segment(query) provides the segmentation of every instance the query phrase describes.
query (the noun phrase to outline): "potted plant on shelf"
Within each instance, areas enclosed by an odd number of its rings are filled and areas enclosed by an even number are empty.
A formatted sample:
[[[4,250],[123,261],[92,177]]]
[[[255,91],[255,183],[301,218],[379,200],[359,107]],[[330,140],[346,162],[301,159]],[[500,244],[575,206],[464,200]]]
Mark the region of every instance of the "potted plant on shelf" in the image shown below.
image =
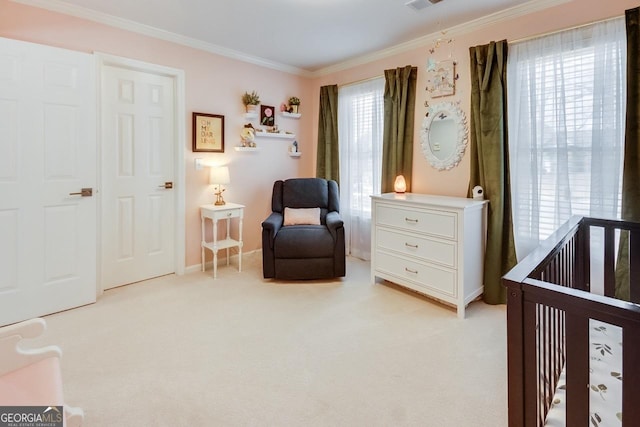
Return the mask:
[[[294,96],[290,97],[288,102],[289,104],[289,112],[292,113],[297,114],[299,110],[300,100],[298,97]]]
[[[250,113],[251,112],[256,112],[257,108],[257,106],[260,102],[259,95],[255,92],[257,91],[252,91],[251,93],[245,92],[243,96],[242,97],[242,101],[245,106],[246,110],[246,112]]]

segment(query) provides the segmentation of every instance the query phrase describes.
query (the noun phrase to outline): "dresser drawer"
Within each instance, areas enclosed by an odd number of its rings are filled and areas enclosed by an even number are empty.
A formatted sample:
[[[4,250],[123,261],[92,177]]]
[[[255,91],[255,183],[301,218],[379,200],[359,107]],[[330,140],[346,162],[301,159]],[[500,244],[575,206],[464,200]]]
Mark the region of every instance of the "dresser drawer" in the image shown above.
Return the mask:
[[[421,235],[402,232],[381,227],[376,227],[376,235],[377,248],[389,251],[398,252],[404,255],[408,255],[422,259],[426,261],[437,263],[452,268],[456,268],[456,243],[451,241],[433,239]]]
[[[407,281],[416,285],[420,288],[424,288],[426,292],[434,293],[433,291],[455,298],[457,296],[456,285],[456,274],[455,270],[440,268],[409,260],[405,258],[378,251],[376,255],[376,270],[396,277],[400,279],[399,284],[403,281]]]
[[[426,209],[416,210],[408,208],[382,204],[376,204],[376,224],[394,227],[413,232],[425,233],[431,235],[453,240],[457,239],[456,232],[456,226],[457,216],[455,212],[445,212]]]

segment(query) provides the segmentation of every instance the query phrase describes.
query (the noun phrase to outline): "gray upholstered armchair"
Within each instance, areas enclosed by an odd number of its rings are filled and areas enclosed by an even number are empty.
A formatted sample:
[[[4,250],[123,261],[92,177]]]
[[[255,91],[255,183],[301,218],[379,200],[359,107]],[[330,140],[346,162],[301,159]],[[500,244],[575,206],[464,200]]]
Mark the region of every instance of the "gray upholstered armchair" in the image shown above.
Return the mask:
[[[339,191],[336,181],[317,178],[298,178],[274,182],[272,198],[272,213],[262,224],[263,274],[265,278],[274,278],[287,280],[332,278],[345,276],[345,240],[343,222],[339,212]],[[315,217],[315,221],[301,220],[300,211],[303,217]],[[296,225],[284,225],[292,222]]]

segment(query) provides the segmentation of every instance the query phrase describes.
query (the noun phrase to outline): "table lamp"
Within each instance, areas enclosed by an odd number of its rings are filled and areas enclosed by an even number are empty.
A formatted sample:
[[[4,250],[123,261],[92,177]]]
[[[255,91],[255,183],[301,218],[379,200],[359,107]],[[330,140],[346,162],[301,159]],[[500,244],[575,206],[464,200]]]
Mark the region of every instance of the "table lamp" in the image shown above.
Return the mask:
[[[225,205],[225,202],[222,196],[222,192],[226,190],[222,188],[222,185],[230,183],[229,170],[225,165],[221,167],[211,167],[210,172],[210,185],[217,185],[217,191],[215,192],[216,198],[215,205]]]
[[[403,175],[398,175],[395,180],[394,185],[394,191],[397,193],[405,193],[406,191],[406,181]]]

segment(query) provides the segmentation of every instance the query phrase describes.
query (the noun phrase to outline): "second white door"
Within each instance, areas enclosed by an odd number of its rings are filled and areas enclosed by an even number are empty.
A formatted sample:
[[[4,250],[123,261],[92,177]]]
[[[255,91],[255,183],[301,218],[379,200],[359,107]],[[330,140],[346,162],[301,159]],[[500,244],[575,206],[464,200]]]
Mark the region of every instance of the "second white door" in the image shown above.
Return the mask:
[[[102,288],[107,289],[175,272],[174,240],[175,236],[174,157],[175,125],[174,121],[175,95],[174,81],[171,77],[113,66],[104,66],[102,74],[101,102],[102,110],[101,130],[102,136],[102,227],[101,270]]]

